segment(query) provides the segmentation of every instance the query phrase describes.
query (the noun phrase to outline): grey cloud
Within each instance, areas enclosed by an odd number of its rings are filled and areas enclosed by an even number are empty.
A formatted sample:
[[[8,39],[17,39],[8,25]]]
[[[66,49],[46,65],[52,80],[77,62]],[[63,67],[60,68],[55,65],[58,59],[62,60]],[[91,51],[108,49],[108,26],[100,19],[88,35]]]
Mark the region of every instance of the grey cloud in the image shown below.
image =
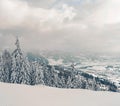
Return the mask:
[[[119,0],[114,1],[114,0],[109,1],[109,0],[104,1],[102,0],[84,0],[84,2],[79,0],[70,0],[62,1],[64,0],[59,1],[53,0],[50,1],[46,0],[35,0],[37,1],[30,0],[26,1],[20,0],[15,0],[13,3],[13,0],[1,0],[0,3],[0,24],[1,22],[0,29],[0,48],[4,48],[8,45],[10,45],[9,47],[13,49],[14,46],[13,43],[15,39],[14,35],[19,35],[20,37],[21,44],[22,48],[26,51],[34,51],[39,50],[37,51],[46,50],[59,50],[73,52],[78,52],[85,51],[93,53],[120,53],[120,49],[119,45],[120,39],[119,35],[120,33],[119,29],[120,27],[118,16],[119,18],[119,12],[117,15],[117,8],[119,11],[119,6],[116,6],[116,3],[120,5],[120,4]],[[109,11],[110,8],[110,11],[108,15],[104,11],[108,10]],[[118,21],[114,21],[117,17]],[[105,21],[109,19],[109,22]],[[112,18],[108,16],[110,16],[111,14]],[[112,11],[111,13],[111,9],[112,7]],[[114,16],[114,12],[115,10],[115,14]]]

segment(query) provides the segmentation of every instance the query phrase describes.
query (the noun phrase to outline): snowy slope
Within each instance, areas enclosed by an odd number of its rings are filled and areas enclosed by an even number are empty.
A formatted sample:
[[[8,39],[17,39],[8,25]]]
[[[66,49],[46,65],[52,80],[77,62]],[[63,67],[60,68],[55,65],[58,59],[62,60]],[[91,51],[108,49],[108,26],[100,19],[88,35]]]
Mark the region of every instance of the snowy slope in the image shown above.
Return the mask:
[[[99,92],[84,90],[78,90],[62,89],[52,88],[40,86],[32,86],[34,87],[24,85],[20,85],[8,84],[0,83],[0,106],[120,106],[120,101],[119,103],[120,95],[119,93],[103,92]]]

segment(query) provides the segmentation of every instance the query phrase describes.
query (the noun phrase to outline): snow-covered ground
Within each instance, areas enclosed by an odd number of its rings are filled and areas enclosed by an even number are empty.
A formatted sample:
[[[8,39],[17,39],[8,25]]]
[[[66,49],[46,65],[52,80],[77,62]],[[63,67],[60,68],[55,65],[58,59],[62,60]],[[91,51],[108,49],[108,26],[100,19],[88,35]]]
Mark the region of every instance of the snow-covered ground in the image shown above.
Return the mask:
[[[84,90],[78,89],[74,90],[68,89],[63,89],[53,88],[41,86],[30,86],[22,85],[8,84],[0,83],[0,106],[120,106],[120,95],[119,93],[103,92],[99,92]]]
[[[119,63],[117,62],[108,62],[110,63],[106,62],[85,62],[87,63],[83,63],[77,66],[76,68],[87,73],[89,73],[99,77],[104,78],[110,80],[115,83],[119,88],[120,86],[120,61]]]

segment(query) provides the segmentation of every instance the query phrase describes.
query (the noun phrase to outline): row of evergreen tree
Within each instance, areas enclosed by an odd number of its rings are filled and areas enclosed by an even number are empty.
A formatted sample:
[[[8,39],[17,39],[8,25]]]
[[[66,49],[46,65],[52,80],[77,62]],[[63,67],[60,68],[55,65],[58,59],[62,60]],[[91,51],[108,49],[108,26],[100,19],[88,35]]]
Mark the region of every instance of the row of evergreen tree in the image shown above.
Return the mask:
[[[60,69],[56,69],[55,66],[51,66],[46,64],[41,64],[40,62],[36,61],[29,61],[27,57],[25,57],[20,48],[19,40],[17,38],[15,45],[16,43],[16,48],[11,54],[10,52],[6,50],[1,54],[0,59],[0,80],[1,82],[14,83],[32,85],[36,85],[40,84],[54,87],[65,88],[79,88],[97,90],[104,90],[117,91],[117,87],[102,83],[100,81],[96,81],[96,78],[94,77],[90,78],[83,76],[79,73],[75,71],[74,67],[71,67],[68,71],[68,72],[65,71]]]

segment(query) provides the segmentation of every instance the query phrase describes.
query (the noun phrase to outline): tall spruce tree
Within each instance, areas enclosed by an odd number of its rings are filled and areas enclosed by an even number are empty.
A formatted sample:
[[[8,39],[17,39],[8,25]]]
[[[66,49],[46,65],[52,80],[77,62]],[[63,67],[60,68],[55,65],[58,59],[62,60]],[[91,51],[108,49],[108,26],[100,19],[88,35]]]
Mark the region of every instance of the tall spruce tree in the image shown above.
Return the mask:
[[[15,46],[16,44],[16,48],[12,54],[12,67],[11,82],[13,83],[17,83],[30,84],[29,79],[29,73],[30,67],[28,61],[27,63],[25,58],[26,57],[24,57],[22,52],[20,48],[20,45],[18,37],[16,40]]]
[[[43,82],[44,77],[43,70],[42,71],[42,67],[36,60],[34,64],[35,68],[35,73],[36,71],[35,75],[36,79],[36,84],[40,84],[44,85],[44,80]]]

